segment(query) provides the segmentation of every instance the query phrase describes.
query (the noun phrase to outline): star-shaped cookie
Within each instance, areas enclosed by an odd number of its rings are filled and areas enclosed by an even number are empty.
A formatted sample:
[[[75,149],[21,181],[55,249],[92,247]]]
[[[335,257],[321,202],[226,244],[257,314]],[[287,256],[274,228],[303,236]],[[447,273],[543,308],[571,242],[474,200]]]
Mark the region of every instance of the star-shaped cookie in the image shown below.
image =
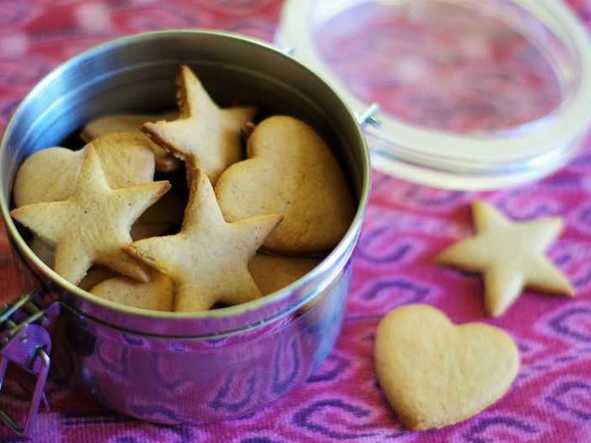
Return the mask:
[[[563,224],[560,218],[544,218],[520,223],[508,221],[499,211],[486,203],[478,201],[472,204],[473,216],[477,231],[476,235],[460,242],[443,251],[436,259],[438,263],[454,266],[465,270],[484,274],[485,298],[485,307],[490,316],[501,316],[517,298],[525,287],[544,292],[574,296],[574,289],[566,277],[551,262],[544,254],[545,249],[560,235]]]
[[[99,158],[91,143],[86,150],[74,193],[67,199],[62,201],[31,204],[12,210],[11,214],[15,219],[30,229],[44,241],[55,248],[54,268],[56,272],[74,284],[79,284],[93,263],[100,264],[120,273],[142,281],[149,281],[149,276],[143,268],[123,251],[123,247],[131,242],[130,231],[132,225],[141,214],[171,188],[167,181],[148,183],[114,190],[109,187]]]
[[[235,107],[223,109],[218,107],[210,97],[197,77],[188,66],[182,66],[177,79],[180,116],[177,120],[144,123],[142,129],[152,140],[174,155],[186,161],[190,168],[203,170],[214,184],[222,172],[230,165],[240,160],[242,156],[241,135],[241,129],[245,123],[251,120],[256,112],[256,107]]]
[[[190,312],[207,310],[218,301],[228,304],[237,304],[249,301],[262,296],[248,269],[248,264],[269,233],[273,230],[282,219],[281,215],[267,215],[248,218],[234,223],[227,223],[223,217],[210,182],[205,174],[199,170],[194,170],[191,185],[191,192],[180,234],[152,238],[138,241],[126,248],[128,252],[171,278],[178,285],[174,310]]]

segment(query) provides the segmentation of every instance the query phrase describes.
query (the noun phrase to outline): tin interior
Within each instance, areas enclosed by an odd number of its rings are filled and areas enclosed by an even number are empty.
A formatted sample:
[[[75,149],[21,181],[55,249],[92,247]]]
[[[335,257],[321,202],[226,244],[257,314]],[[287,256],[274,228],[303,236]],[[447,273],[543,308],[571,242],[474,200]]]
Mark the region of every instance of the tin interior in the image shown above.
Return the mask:
[[[145,333],[180,336],[218,334],[265,323],[285,315],[311,300],[322,290],[330,276],[340,271],[348,260],[358,236],[369,187],[369,165],[364,140],[352,114],[333,91],[315,74],[288,56],[256,41],[222,33],[190,31],[163,31],[120,39],[87,51],[53,71],[34,88],[18,108],[5,131],[0,154],[2,173],[0,204],[9,234],[18,252],[37,275],[47,284],[60,291],[69,306],[114,326]],[[175,75],[181,63],[192,65],[215,100],[222,105],[255,103],[260,106],[260,117],[272,114],[289,114],[305,120],[316,128],[328,140],[348,177],[359,208],[350,228],[340,243],[319,266],[301,279],[281,291],[246,304],[200,313],[161,313],[123,306],[95,297],[64,280],[36,257],[23,239],[9,215],[10,190],[18,165],[34,151],[57,145],[94,117],[120,112],[154,112],[175,108]]]

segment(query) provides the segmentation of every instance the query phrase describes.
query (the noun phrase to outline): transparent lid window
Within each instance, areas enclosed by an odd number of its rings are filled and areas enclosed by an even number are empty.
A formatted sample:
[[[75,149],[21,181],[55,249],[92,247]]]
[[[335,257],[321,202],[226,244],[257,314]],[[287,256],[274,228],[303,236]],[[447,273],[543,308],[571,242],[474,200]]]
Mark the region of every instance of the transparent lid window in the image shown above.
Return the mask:
[[[591,48],[585,31],[567,6],[558,1],[523,0],[519,1],[495,0],[373,0],[288,0],[278,35],[279,44],[295,48],[295,57],[315,69],[332,84],[359,116],[373,103],[379,104],[378,124],[367,128],[374,167],[412,180],[445,187],[471,189],[499,187],[537,178],[550,173],[572,157],[589,126],[591,114]]]

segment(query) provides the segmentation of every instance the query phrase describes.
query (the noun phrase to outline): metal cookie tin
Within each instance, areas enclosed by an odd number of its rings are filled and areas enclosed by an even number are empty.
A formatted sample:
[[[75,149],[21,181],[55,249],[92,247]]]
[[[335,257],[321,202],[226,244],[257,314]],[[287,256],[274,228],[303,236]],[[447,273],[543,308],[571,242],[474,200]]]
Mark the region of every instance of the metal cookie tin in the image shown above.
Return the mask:
[[[183,30],[148,33],[119,39],[87,51],[54,70],[29,93],[8,124],[0,148],[0,206],[17,265],[23,277],[23,292],[29,294],[0,313],[2,356],[0,378],[9,362],[20,364],[39,377],[30,415],[34,417],[49,364],[49,339],[42,325],[58,313],[60,317],[59,359],[52,364],[74,367],[82,382],[102,403],[120,412],[140,419],[163,423],[199,423],[241,416],[276,399],[303,381],[329,353],[340,329],[351,272],[350,259],[359,235],[369,190],[370,172],[366,144],[355,117],[325,81],[290,56],[257,41],[224,33]],[[235,100],[260,105],[263,114],[291,114],[314,125],[330,143],[347,174],[359,208],[345,237],[317,268],[287,288],[253,302],[203,313],[159,313],[126,307],[93,297],[60,277],[33,254],[9,215],[12,182],[19,165],[33,151],[58,144],[91,118],[115,112],[149,112],[175,107],[175,72],[180,64],[191,64],[218,103],[228,104]],[[2,413],[0,419],[18,431],[24,428]]]

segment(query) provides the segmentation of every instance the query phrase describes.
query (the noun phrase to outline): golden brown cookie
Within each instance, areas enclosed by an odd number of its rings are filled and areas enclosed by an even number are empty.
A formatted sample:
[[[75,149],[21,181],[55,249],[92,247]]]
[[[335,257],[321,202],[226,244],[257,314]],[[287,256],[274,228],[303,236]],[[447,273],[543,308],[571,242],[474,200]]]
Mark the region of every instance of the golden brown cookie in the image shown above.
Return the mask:
[[[145,211],[133,225],[131,229],[131,236],[134,241],[152,237],[164,235],[178,231],[182,222],[184,207],[183,201],[173,192],[168,192]],[[54,253],[53,247],[49,245],[36,236],[33,235],[29,245],[35,254],[50,267],[53,267]],[[99,280],[91,278],[90,281],[96,284],[115,275],[109,270],[108,276]],[[89,286],[83,287],[83,282],[88,280],[95,267],[93,267],[83,281],[79,286],[84,289],[89,289]],[[100,273],[93,273],[98,276]]]
[[[130,234],[133,240],[139,240],[152,237],[164,235],[172,230],[172,225],[163,223],[145,224],[138,224],[137,222],[132,226]],[[36,236],[33,236],[29,245],[35,254],[45,263],[49,266],[53,268],[54,258],[54,248]],[[85,290],[82,283],[82,282],[78,285]],[[88,275],[83,279],[86,280]],[[89,272],[92,272],[92,268]]]
[[[187,162],[189,168],[200,168],[206,173],[214,184],[217,180],[220,174],[229,166],[242,158],[242,149],[240,137],[241,127],[252,118],[256,112],[256,107],[235,107],[223,109],[218,107],[209,96],[199,80],[188,66],[181,66],[177,80],[180,115],[179,119],[171,122],[161,121],[154,123],[147,123],[143,125],[144,132],[156,143],[171,153]]]
[[[90,291],[95,296],[117,303],[127,306],[150,310],[161,311],[172,311],[174,302],[174,284],[169,278],[160,273],[153,271],[149,282],[145,283],[136,281],[126,277],[117,277],[106,280],[93,287]]]
[[[159,199],[170,187],[169,182],[154,182],[113,190],[109,186],[99,158],[93,146],[88,145],[73,194],[65,201],[39,203],[25,206],[12,210],[11,215],[18,221],[30,229],[44,241],[55,248],[54,268],[57,273],[76,285],[82,280],[93,263],[100,264],[128,276],[144,281],[149,280],[146,271],[130,257],[122,251],[122,247],[132,241],[129,233],[132,225],[146,208]]]
[[[247,153],[248,159],[233,165],[223,173],[215,187],[220,206],[226,219],[231,222],[252,216],[275,213],[284,215],[284,220],[264,243],[265,249],[281,254],[292,255],[314,253],[331,249],[339,242],[351,223],[355,210],[355,206],[345,177],[330,149],[318,134],[308,125],[292,117],[277,116],[266,119],[258,125],[248,141]]]
[[[117,274],[106,268],[99,266],[92,266],[88,271],[85,277],[80,282],[78,285],[81,289],[88,290],[103,281],[117,276]],[[53,269],[54,263],[54,248],[43,241],[38,236],[33,236],[30,246],[34,253],[46,264]]]
[[[319,264],[322,259],[312,259],[272,256],[257,254],[249,263],[249,270],[262,294],[267,295],[279,290],[291,284],[306,274]]]
[[[74,188],[84,154],[84,151],[73,151],[59,146],[38,151],[26,159],[21,165],[17,173],[13,189],[14,202],[17,207],[42,202],[63,200],[69,197]]]
[[[392,311],[380,322],[377,332],[375,346],[375,368],[379,382],[392,408],[403,423],[412,430],[423,430],[442,427],[463,421],[477,414],[501,398],[509,389],[518,372],[519,364],[518,350],[511,337],[498,328],[481,323],[472,323],[456,326],[440,311],[428,305],[407,305]]]
[[[520,295],[525,287],[544,292],[574,296],[574,289],[568,280],[551,262],[544,254],[545,249],[560,235],[563,224],[560,218],[545,218],[519,223],[509,221],[496,209],[484,202],[478,201],[472,204],[474,222],[476,227],[477,234],[450,247],[436,257],[438,263],[454,266],[465,270],[484,274],[485,294],[485,304],[487,312],[492,316],[502,315]]]
[[[178,113],[167,113],[158,115],[142,114],[117,114],[101,117],[93,120],[86,125],[83,129],[80,136],[85,142],[89,143],[98,138],[111,133],[118,132],[132,132],[141,133],[140,128],[145,123],[160,120],[173,120],[178,117]],[[150,146],[153,151],[155,158],[157,170],[164,172],[170,172],[180,168],[180,161],[169,154],[158,145],[154,143],[150,142]]]
[[[218,301],[227,304],[238,304],[258,298],[261,294],[248,270],[248,263],[267,236],[281,220],[280,215],[269,215],[245,219],[235,223],[226,223],[219,208],[210,182],[205,174],[199,170],[194,170],[194,177],[191,181],[191,192],[182,228],[179,234],[136,241],[126,249],[130,254],[168,276],[177,284],[177,290],[175,310],[190,312],[207,310]]]
[[[98,266],[92,266],[78,285],[82,289],[87,290],[103,281],[117,276],[117,274],[106,268]],[[53,269],[54,263],[54,248],[36,236],[33,236],[30,243],[30,246],[34,253],[46,264]]]
[[[14,200],[16,207],[43,202],[60,201],[68,198],[74,191],[87,146],[81,151],[72,151],[66,148],[56,147],[38,151],[24,161],[17,172],[13,189]],[[104,136],[93,141],[92,145],[101,161],[109,186],[114,189],[122,188],[152,181],[155,169],[154,156],[149,146],[150,142],[142,134],[122,133],[115,133]]]
[[[119,276],[118,274],[102,266],[92,266],[89,270],[86,275],[81,281],[78,285],[82,290],[88,291],[95,286],[106,280],[114,278]]]

